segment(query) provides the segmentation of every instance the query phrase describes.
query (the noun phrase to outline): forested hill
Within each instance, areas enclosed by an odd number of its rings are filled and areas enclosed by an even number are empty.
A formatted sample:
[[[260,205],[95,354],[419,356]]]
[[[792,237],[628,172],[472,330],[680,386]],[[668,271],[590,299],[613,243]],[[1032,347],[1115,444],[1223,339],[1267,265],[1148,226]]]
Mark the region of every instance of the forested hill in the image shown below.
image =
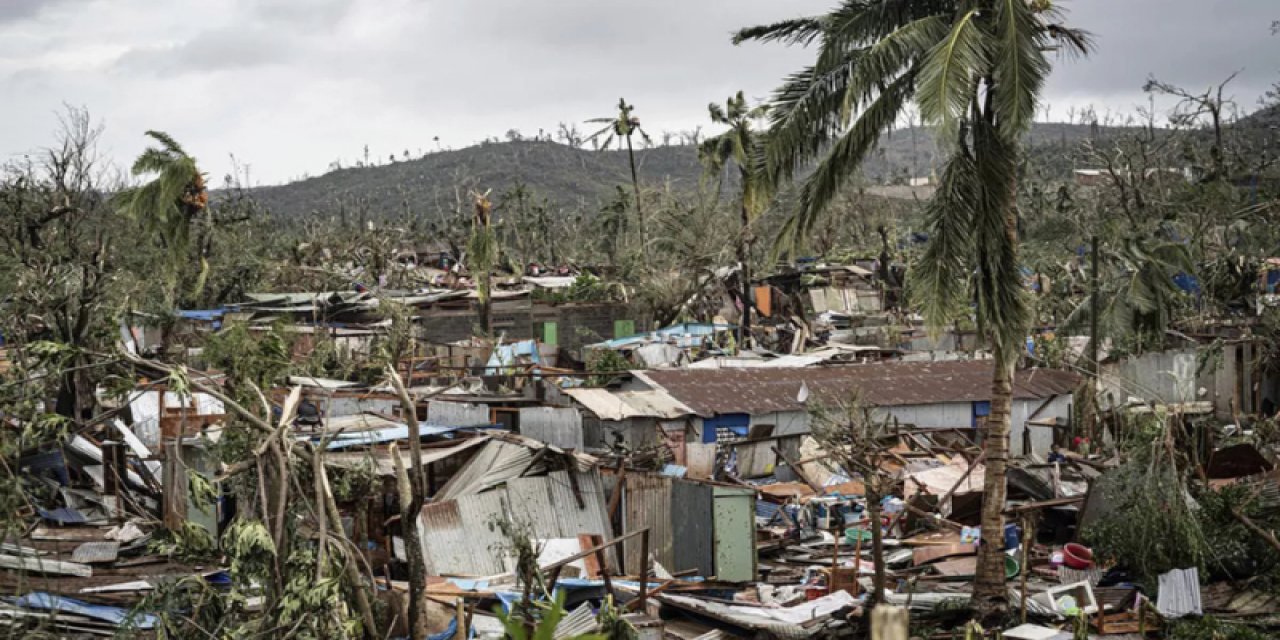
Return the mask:
[[[277,215],[293,217],[314,214],[335,215],[344,209],[350,215],[360,215],[361,210],[370,217],[397,216],[407,205],[416,212],[453,208],[457,191],[465,198],[469,189],[491,190],[497,195],[522,181],[534,194],[550,198],[555,204],[568,208],[584,205],[590,210],[612,196],[616,187],[630,184],[626,152],[615,150],[599,152],[546,141],[517,141],[482,144],[462,149],[432,152],[416,159],[388,162],[369,167],[342,168],[318,176],[279,186],[255,188],[257,198]],[[936,167],[936,153],[930,130],[902,129],[885,136],[880,148],[867,162],[863,170],[871,182],[884,183],[914,175],[927,177]],[[703,173],[694,146],[674,145],[635,150],[641,179],[648,186],[670,185],[675,190],[695,190]],[[1099,132],[1085,125],[1039,124],[1028,140],[1032,146],[1056,155],[1059,148],[1065,161],[1080,140]]]

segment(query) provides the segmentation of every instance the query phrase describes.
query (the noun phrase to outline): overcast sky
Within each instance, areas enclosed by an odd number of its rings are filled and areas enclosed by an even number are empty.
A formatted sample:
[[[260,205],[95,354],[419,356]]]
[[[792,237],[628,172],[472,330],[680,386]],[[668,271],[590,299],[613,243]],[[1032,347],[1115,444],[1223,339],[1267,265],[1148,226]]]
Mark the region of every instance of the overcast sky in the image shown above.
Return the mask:
[[[446,147],[460,147],[513,128],[529,133],[608,114],[624,94],[650,131],[690,129],[706,120],[706,104],[740,90],[763,99],[784,74],[803,65],[811,54],[774,45],[731,46],[728,35],[737,27],[818,12],[835,4],[834,0],[69,0],[0,0],[0,156],[9,157],[49,144],[62,103],[87,107],[106,127],[106,151],[123,166],[143,148],[145,129],[165,130],[182,142],[218,182],[231,166],[230,155],[251,166],[253,183],[272,183],[321,172],[336,158],[350,165],[368,144],[374,157],[433,149],[436,135]],[[1060,0],[1075,25],[1095,32],[1100,50],[1092,59],[1062,64],[1056,71],[1045,98],[1059,120],[1069,105],[1097,104],[1098,110],[1129,111],[1145,100],[1140,88],[1148,75],[1192,87],[1206,87],[1235,71],[1242,71],[1231,92],[1244,107],[1253,108],[1260,94],[1280,77],[1280,40],[1269,27],[1280,15],[1277,0]]]

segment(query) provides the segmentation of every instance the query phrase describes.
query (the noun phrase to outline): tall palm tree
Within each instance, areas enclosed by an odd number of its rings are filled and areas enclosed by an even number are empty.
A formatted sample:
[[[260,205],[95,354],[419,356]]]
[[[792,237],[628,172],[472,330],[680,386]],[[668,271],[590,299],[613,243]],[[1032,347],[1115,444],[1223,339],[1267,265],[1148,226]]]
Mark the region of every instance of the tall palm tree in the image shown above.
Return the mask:
[[[1032,123],[1043,84],[1051,68],[1049,53],[1058,48],[1083,55],[1091,47],[1087,34],[1060,25],[1050,0],[846,0],[830,14],[742,30],[734,41],[759,40],[818,46],[816,62],[788,77],[775,94],[768,151],[768,173],[774,181],[790,180],[798,168],[818,162],[801,190],[799,209],[783,230],[782,242],[797,244],[913,99],[924,121],[936,127],[948,158],[939,187],[927,210],[932,239],[915,272],[915,289],[929,325],[940,328],[972,305],[979,327],[993,348],[994,359],[991,409],[986,430],[986,489],[982,517],[982,539],[973,602],[984,616],[996,615],[1007,606],[1002,552],[1012,373],[1031,316],[1018,271],[1015,200],[1019,142]]]
[[[640,234],[642,254],[647,258],[647,232],[643,210],[632,138],[637,133],[647,145],[652,142],[650,137],[641,127],[639,118],[634,115],[634,106],[626,103],[625,98],[620,98],[618,105],[618,112],[617,116],[591,119],[585,122],[606,125],[588,137],[589,141],[603,140],[598,149],[607,151],[616,140],[620,144],[625,141],[628,158]]]
[[[158,242],[170,260],[170,272],[174,288],[168,294],[176,299],[182,264],[187,258],[191,243],[191,229],[202,215],[209,216],[209,198],[204,177],[193,158],[170,136],[164,132],[149,130],[145,134],[159,144],[149,147],[137,158],[130,170],[135,177],[151,176],[151,180],[140,186],[123,192],[120,197],[120,206],[124,213],[141,224],[144,231]],[[198,296],[206,278],[208,266],[205,256],[200,256],[200,269],[192,296]]]
[[[480,330],[486,338],[492,336],[492,309],[491,294],[492,272],[498,261],[499,255],[498,241],[493,227],[492,214],[492,207],[487,190],[484,194],[472,193],[474,211],[471,234],[468,245],[467,256],[467,267],[475,280],[480,316]]]
[[[711,103],[708,108],[712,123],[730,127],[719,135],[705,140],[699,147],[699,154],[708,174],[722,181],[725,169],[731,163],[737,168],[741,190],[739,206],[741,227],[738,245],[743,311],[738,344],[746,348],[751,335],[752,289],[750,269],[750,253],[753,240],[752,224],[768,204],[770,196],[769,182],[761,162],[764,133],[758,128],[763,124],[768,112],[765,106],[750,107],[740,90],[736,95],[729,98],[724,105]],[[717,189],[717,203],[721,191]]]

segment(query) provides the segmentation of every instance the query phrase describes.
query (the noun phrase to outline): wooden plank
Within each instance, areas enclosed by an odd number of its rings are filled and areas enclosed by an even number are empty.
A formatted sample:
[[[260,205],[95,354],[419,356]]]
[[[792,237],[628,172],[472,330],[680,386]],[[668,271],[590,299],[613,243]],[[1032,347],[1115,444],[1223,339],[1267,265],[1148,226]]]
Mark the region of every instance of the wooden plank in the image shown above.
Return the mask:
[[[954,578],[973,577],[976,573],[977,561],[977,557],[962,557],[944,561],[931,565],[936,573],[943,577],[950,578]]]
[[[0,568],[47,574],[69,575],[79,577],[89,577],[93,575],[92,568],[88,565],[20,556],[0,555]]]
[[[913,564],[917,566],[956,556],[976,555],[976,545],[970,544],[953,544],[949,545],[940,545],[918,548],[913,551]]]

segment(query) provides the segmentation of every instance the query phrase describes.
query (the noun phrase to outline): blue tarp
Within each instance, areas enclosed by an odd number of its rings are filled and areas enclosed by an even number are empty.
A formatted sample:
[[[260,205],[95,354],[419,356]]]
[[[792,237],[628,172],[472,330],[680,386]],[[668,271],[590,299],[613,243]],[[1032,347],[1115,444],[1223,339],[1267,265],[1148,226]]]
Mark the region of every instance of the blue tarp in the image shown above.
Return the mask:
[[[520,361],[520,357],[527,357],[535,364],[542,364],[541,356],[537,344],[533,339],[509,344],[504,344],[496,346],[487,363],[486,375],[499,375],[502,369],[516,366]]]
[[[14,605],[29,609],[75,614],[119,625],[131,619],[131,612],[127,609],[102,605],[92,605],[81,601],[42,592],[34,592],[11,600]],[[134,614],[131,621],[140,629],[153,629],[157,622],[157,617],[151,614]]]
[[[63,507],[51,510],[47,510],[37,507],[36,509],[38,513],[43,519],[63,525],[68,524],[82,524],[87,522],[87,518],[79,512],[71,508]]]

